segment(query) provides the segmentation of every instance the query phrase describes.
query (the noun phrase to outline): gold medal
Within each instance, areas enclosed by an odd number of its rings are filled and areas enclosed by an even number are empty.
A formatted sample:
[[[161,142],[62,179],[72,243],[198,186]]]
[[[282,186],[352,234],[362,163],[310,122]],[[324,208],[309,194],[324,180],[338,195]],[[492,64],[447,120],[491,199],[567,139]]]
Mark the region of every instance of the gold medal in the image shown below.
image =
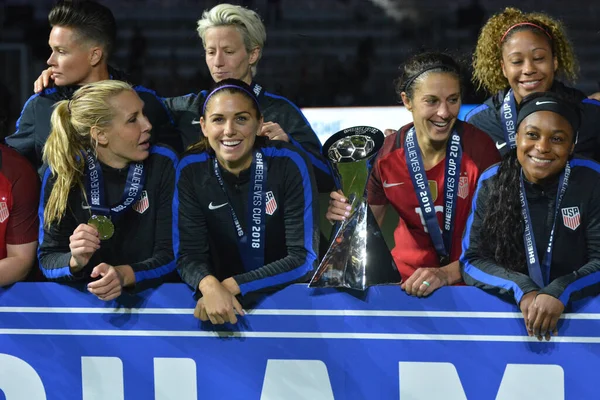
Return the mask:
[[[105,240],[109,239],[113,236],[114,232],[114,226],[111,220],[107,216],[99,215],[92,215],[90,219],[88,220],[88,224],[93,226],[98,230],[99,236],[101,240]]]

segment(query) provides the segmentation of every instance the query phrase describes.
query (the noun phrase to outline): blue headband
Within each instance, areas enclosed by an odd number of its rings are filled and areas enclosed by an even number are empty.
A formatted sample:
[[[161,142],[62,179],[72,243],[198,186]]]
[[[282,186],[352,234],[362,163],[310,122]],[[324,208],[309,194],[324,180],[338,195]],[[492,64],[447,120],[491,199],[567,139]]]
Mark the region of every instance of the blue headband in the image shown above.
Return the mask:
[[[220,86],[216,88],[211,92],[208,94],[204,102],[202,111],[202,115],[206,114],[205,113],[206,107],[208,103],[210,98],[217,92],[223,89],[228,88],[234,88],[242,91],[246,93],[251,98],[252,98],[256,105],[259,112],[260,113],[261,111],[257,98],[250,92],[244,88],[243,87],[231,84],[227,84],[227,85]]]

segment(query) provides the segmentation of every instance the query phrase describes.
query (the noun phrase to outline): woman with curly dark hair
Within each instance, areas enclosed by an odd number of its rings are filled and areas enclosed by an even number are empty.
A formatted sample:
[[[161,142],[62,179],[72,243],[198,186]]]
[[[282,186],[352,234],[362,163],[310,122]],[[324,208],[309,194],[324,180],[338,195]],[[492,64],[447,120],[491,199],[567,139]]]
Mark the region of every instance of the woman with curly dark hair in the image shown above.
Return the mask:
[[[511,149],[500,164],[492,167],[482,174],[474,199],[463,242],[463,253],[460,259],[462,275],[465,282],[499,295],[512,297],[522,311],[529,335],[548,339],[557,333],[557,322],[565,307],[572,301],[600,292],[600,164],[589,160],[572,157],[581,116],[578,106],[551,92],[532,93],[522,100],[517,119],[516,149]]]
[[[587,98],[585,94],[560,82],[559,77],[574,82],[577,78],[579,67],[572,47],[562,23],[543,13],[525,13],[515,8],[506,8],[503,12],[492,16],[481,30],[473,58],[474,80],[478,88],[486,90],[493,95],[481,105],[473,110],[467,115],[466,120],[489,134],[502,154],[515,147],[517,108],[523,97],[531,93],[549,91],[557,93],[575,103],[581,103],[582,113],[582,123],[575,149],[577,154],[600,161],[600,136],[596,128],[600,122],[600,102]]]

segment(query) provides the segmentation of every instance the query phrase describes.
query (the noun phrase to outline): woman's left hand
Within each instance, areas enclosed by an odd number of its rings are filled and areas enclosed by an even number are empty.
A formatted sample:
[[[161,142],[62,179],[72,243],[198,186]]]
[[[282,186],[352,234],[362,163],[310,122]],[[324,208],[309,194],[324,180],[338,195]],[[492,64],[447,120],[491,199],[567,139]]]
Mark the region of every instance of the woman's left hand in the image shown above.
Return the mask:
[[[101,276],[101,278],[88,284],[87,288],[89,292],[95,295],[100,299],[104,301],[113,300],[121,295],[124,282],[124,278],[114,266],[105,263],[101,263],[94,268],[91,273],[91,277],[94,278]]]
[[[278,123],[272,122],[263,123],[261,131],[257,136],[265,136],[272,140],[279,140],[287,142],[290,142],[289,136],[285,133]]]
[[[447,272],[441,268],[419,268],[404,282],[401,284],[401,288],[406,291],[407,294],[419,297],[427,296],[440,287],[448,285],[449,281]]]
[[[535,336],[541,341],[544,337],[548,342],[553,334],[555,336],[558,334],[557,325],[559,319],[564,310],[564,306],[562,302],[556,298],[546,294],[538,294],[529,307],[527,328],[530,336]]]

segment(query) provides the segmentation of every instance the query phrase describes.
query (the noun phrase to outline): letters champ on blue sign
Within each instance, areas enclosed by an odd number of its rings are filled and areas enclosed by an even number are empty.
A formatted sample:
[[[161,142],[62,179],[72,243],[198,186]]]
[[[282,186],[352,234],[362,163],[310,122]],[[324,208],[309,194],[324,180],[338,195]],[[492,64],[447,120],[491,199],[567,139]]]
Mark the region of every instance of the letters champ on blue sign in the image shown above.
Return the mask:
[[[0,387],[6,400],[71,399],[179,399],[361,399],[483,399],[512,400],[542,398],[546,400],[598,398],[596,371],[600,370],[600,300],[592,299],[576,304],[574,309],[588,315],[585,319],[573,314],[559,323],[560,336],[544,343],[527,337],[517,308],[477,289],[468,287],[443,288],[427,299],[410,298],[393,286],[371,287],[364,301],[343,292],[320,290],[317,296],[303,285],[295,285],[267,298],[235,327],[218,327],[222,332],[213,332],[211,324],[203,324],[192,317],[193,302],[190,290],[182,284],[166,284],[154,291],[147,291],[136,297],[123,296],[118,309],[74,288],[51,283],[21,283],[0,292],[2,303],[0,323]],[[127,310],[128,302],[144,308]],[[343,310],[350,310],[354,314],[345,316]]]

